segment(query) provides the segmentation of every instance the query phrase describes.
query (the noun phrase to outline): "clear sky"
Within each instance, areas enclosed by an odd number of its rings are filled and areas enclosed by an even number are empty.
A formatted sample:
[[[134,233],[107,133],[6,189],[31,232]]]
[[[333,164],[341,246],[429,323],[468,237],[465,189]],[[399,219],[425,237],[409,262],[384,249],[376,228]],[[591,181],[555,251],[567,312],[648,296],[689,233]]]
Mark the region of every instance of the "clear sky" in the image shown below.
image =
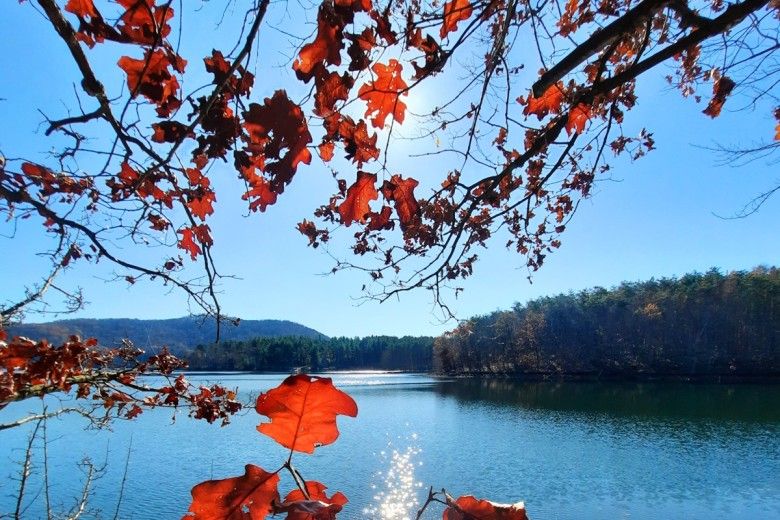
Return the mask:
[[[493,242],[452,307],[461,318],[496,310],[539,296],[709,269],[740,270],[761,264],[774,265],[780,256],[777,226],[780,215],[780,196],[770,200],[755,214],[743,219],[723,219],[737,213],[750,199],[780,182],[780,168],[764,158],[739,167],[719,164],[719,157],[707,149],[717,143],[744,146],[772,137],[774,124],[769,110],[743,110],[739,100],[729,100],[721,117],[713,121],[700,113],[706,104],[684,99],[659,79],[663,71],[639,84],[639,105],[627,117],[630,130],[645,126],[654,133],[657,150],[635,163],[618,162],[610,180],[599,182],[592,196],[582,203],[575,218],[562,237],[563,245],[528,282],[523,258],[503,249],[501,239]],[[424,290],[381,304],[359,301],[364,275],[352,272],[321,276],[333,266],[327,254],[310,248],[294,226],[333,192],[329,172],[315,161],[300,172],[278,203],[264,214],[248,215],[240,196],[243,189],[229,165],[216,181],[220,189],[211,225],[216,242],[215,259],[222,273],[236,276],[220,284],[225,312],[247,319],[289,319],[331,335],[410,334],[438,334],[454,327],[453,321],[443,322]],[[69,55],[31,4],[4,2],[0,8],[0,31],[5,62],[0,84],[0,151],[6,157],[40,157],[50,144],[42,135],[40,109],[51,115],[64,115],[67,106],[73,106],[74,78]],[[58,283],[65,287],[82,286],[90,305],[72,317],[170,318],[188,313],[184,296],[153,283],[128,284],[107,281],[113,271],[107,266],[82,263],[67,271]],[[14,230],[9,222],[0,224],[0,299],[13,300],[44,271],[45,262],[35,255],[45,243],[39,222],[27,221]],[[261,99],[277,88],[298,89],[286,62],[293,49],[277,35],[268,34],[259,48],[270,49],[253,98]],[[185,13],[185,23],[199,24],[182,43],[182,54],[194,63],[224,42],[212,23],[200,22],[195,13]],[[399,158],[406,174],[434,185],[444,177],[443,169],[434,161]],[[98,62],[115,67],[116,53],[100,48],[92,52]],[[290,22],[284,13],[274,12],[277,26]],[[125,78],[115,69],[113,76],[120,84]],[[31,316],[36,322],[53,317]],[[400,145],[393,152],[405,155]],[[119,86],[107,79],[108,88]]]

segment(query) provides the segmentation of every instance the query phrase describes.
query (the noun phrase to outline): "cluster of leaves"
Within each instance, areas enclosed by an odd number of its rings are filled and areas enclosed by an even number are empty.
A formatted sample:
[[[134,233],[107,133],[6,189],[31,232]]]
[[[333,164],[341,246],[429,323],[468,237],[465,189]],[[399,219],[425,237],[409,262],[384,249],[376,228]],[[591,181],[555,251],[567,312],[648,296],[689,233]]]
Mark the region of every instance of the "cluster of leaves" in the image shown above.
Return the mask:
[[[292,463],[294,452],[313,453],[316,448],[335,442],[340,434],[335,420],[338,415],[357,417],[357,405],[349,395],[333,386],[331,379],[299,374],[288,377],[279,386],[257,397],[255,411],[271,420],[258,425],[257,430],[291,451],[286,462],[272,473],[252,464],[247,464],[243,475],[224,479],[202,482],[192,489],[193,502],[184,518],[194,520],[262,520],[269,515],[286,514],[287,520],[333,520],[349,500],[339,491],[328,497],[325,484],[312,480],[306,481]],[[437,502],[447,505],[442,515],[444,520],[527,520],[523,503],[506,505],[464,496],[454,500],[443,490],[435,493],[431,490],[427,501],[417,515],[418,520],[430,503]],[[286,469],[294,480],[296,488],[290,491],[282,501],[279,492],[279,472]]]
[[[383,299],[418,286],[436,290],[472,274],[478,249],[501,230],[508,246],[526,257],[528,268],[536,270],[560,243],[559,236],[597,178],[609,175],[608,154],[636,159],[655,148],[652,134],[647,129],[634,136],[624,134],[624,118],[637,102],[637,78],[668,59],[675,65],[668,79],[686,96],[695,96],[701,84],[712,84],[712,93],[703,114],[716,118],[742,85],[759,97],[772,97],[774,69],[761,69],[776,52],[776,22],[780,8],[776,0],[746,0],[728,5],[720,1],[610,0],[535,1],[531,0],[453,0],[446,2],[393,2],[382,8],[370,0],[325,0],[317,3],[316,30],[291,62],[292,72],[311,92],[298,102],[280,88],[260,103],[250,101],[256,77],[248,69],[270,1],[256,0],[247,11],[240,39],[231,53],[215,49],[201,61],[212,82],[189,94],[182,93],[183,77],[192,67],[171,41],[176,13],[170,0],[68,0],[61,8],[55,0],[37,0],[49,21],[66,45],[82,77],[82,88],[98,106],[79,115],[50,121],[47,133],[60,132],[74,141],[57,155],[57,168],[19,159],[19,167],[0,164],[0,210],[21,219],[37,214],[59,242],[52,255],[60,266],[76,258],[109,260],[130,273],[123,279],[155,278],[185,291],[196,305],[220,317],[214,285],[219,276],[210,253],[214,243],[209,222],[217,197],[211,175],[215,163],[232,161],[250,211],[264,211],[276,202],[302,166],[312,164],[315,152],[323,163],[335,164],[338,149],[349,167],[344,174],[333,168],[337,192],[298,227],[314,248],[329,241],[336,227],[356,225],[353,261],[338,262],[336,268],[359,267],[374,281],[367,294]],[[407,101],[415,90],[452,70],[466,80],[465,86],[422,111],[430,129],[422,137],[450,134],[450,147],[428,153],[462,158],[462,166],[426,183],[427,195],[420,195],[420,179],[391,169],[389,154],[397,128],[409,119]],[[109,97],[90,62],[89,49],[110,43],[124,48],[116,64],[125,76],[126,94]],[[94,152],[82,146],[86,138],[77,129],[99,122],[114,138],[100,171],[81,172],[73,159]],[[113,240],[165,244],[181,250],[153,267],[132,262],[114,251]],[[536,42],[540,72],[531,86],[520,81],[527,65],[518,59],[514,44],[527,36]],[[201,262],[207,276],[201,282],[184,277],[186,257]],[[467,67],[452,61],[456,53],[479,57]],[[772,141],[780,143],[780,123]],[[381,135],[387,135],[383,149],[377,144]]]
[[[141,360],[144,352],[128,342],[119,348],[101,349],[95,339],[83,340],[74,335],[59,346],[53,346],[45,340],[34,341],[24,337],[14,337],[8,340],[6,333],[0,328],[0,410],[12,402],[34,397],[40,397],[59,392],[68,393],[75,388],[75,398],[89,400],[92,408],[91,413],[101,409],[105,412],[103,419],[107,420],[111,412],[128,419],[133,419],[142,413],[144,408],[184,406],[189,409],[189,416],[212,423],[220,419],[223,425],[229,423],[229,417],[241,409],[234,390],[229,390],[219,385],[193,387],[182,374],[174,376],[173,371],[186,367],[186,363],[162,349],[160,353]],[[170,384],[157,387],[150,387],[138,378],[145,375],[163,376]]]

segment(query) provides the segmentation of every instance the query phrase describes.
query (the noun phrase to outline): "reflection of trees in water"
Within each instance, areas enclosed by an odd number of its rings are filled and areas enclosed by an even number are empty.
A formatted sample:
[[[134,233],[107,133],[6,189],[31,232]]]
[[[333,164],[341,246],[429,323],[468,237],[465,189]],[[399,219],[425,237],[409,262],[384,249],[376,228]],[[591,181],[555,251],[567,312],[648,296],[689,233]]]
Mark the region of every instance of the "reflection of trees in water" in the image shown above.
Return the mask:
[[[500,379],[473,378],[438,382],[433,387],[438,394],[465,402],[488,402],[492,404],[535,410],[539,409],[561,412],[610,415],[615,417],[630,416],[669,418],[709,419],[780,423],[780,409],[776,406],[780,399],[780,385],[741,384],[733,385],[677,383],[672,382],[656,383],[634,383],[550,381],[534,382]]]

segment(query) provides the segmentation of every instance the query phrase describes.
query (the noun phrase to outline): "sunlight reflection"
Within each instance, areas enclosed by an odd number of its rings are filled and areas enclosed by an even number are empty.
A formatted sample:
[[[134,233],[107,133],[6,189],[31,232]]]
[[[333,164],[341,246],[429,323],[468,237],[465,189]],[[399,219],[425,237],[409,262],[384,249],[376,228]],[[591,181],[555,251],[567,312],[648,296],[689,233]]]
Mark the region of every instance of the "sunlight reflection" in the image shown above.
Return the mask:
[[[366,517],[384,520],[410,520],[414,517],[419,506],[417,491],[422,486],[421,482],[416,482],[414,476],[415,463],[414,459],[422,451],[418,448],[411,446],[402,451],[394,449],[389,453],[389,468],[385,474],[378,473],[378,477],[384,481],[373,498],[375,504],[363,511]],[[388,453],[383,451],[379,454],[384,458],[388,458]],[[416,439],[416,433],[412,436]]]

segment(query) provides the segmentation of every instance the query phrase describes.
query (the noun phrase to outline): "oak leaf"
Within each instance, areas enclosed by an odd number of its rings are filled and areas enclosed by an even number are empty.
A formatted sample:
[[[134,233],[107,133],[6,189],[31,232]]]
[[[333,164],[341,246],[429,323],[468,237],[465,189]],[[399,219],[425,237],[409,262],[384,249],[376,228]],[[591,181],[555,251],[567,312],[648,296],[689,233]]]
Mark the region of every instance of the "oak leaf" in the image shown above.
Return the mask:
[[[469,0],[453,0],[444,4],[443,22],[440,29],[440,37],[445,38],[449,33],[457,30],[457,26],[460,21],[464,21],[471,17],[473,10]]]
[[[93,18],[99,16],[92,0],[69,0],[63,9],[68,12],[72,13],[82,18],[90,17]]]
[[[127,11],[119,18],[122,23],[119,27],[119,31],[133,43],[151,45],[159,45],[162,39],[166,38],[171,33],[171,28],[168,22],[174,15],[174,11],[170,6],[170,2],[160,6],[155,6],[155,0],[117,0]]]
[[[736,85],[736,83],[727,76],[721,76],[713,83],[713,97],[703,112],[705,114],[713,118],[717,117],[720,113],[723,105],[730,94]]]
[[[330,378],[324,378],[302,374],[287,377],[278,387],[258,396],[255,408],[257,412],[270,418],[271,422],[259,424],[257,430],[273,439],[283,446],[294,451],[313,453],[315,447],[332,443],[338,438],[339,432],[336,423],[336,415],[347,415],[353,417],[357,416],[357,405],[350,396],[334,387]]]
[[[168,69],[175,61],[164,50],[158,49],[154,51],[147,50],[143,59],[134,59],[123,55],[117,63],[127,74],[127,82],[132,98],[141,94],[158,106],[157,113],[162,117],[166,117],[181,106],[181,102],[177,97],[179,86],[178,80],[171,73]],[[182,69],[184,65],[180,64],[176,66]]]
[[[400,99],[400,95],[407,95],[406,90],[408,86],[401,76],[402,66],[396,59],[390,59],[387,65],[378,62],[371,68],[377,77],[372,82],[362,85],[357,95],[367,103],[366,116],[373,114],[371,121],[374,128],[382,128],[388,115],[392,116],[398,123],[403,123],[406,106]]]
[[[342,18],[335,12],[332,4],[323,1],[318,11],[317,22],[317,35],[313,41],[303,46],[293,65],[297,78],[308,83],[316,74],[318,70],[324,68],[325,64],[340,65],[341,61],[341,50],[343,46],[343,31],[346,24]]]
[[[591,117],[591,107],[583,103],[580,103],[569,111],[567,121],[565,128],[568,135],[571,135],[573,131],[581,134],[584,130],[585,126]]]
[[[195,238],[195,234],[192,228],[183,228],[177,232],[183,236],[178,243],[178,247],[186,251],[190,254],[192,260],[195,260],[202,251],[194,239]]]
[[[272,190],[277,193],[283,193],[285,185],[291,181],[300,163],[310,164],[312,156],[307,146],[312,140],[303,112],[300,107],[291,101],[284,90],[277,90],[271,98],[266,98],[263,105],[251,103],[248,111],[244,111],[244,127],[249,134],[247,151],[251,153],[251,165],[247,167],[252,171],[256,166],[271,176],[270,182]],[[251,178],[251,172],[242,172],[246,178]]]
[[[540,120],[550,113],[556,113],[560,112],[561,106],[564,100],[563,82],[559,82],[551,86],[538,98],[530,96],[526,101],[522,97],[517,100],[522,104],[526,104],[523,114],[527,116],[534,114]]]
[[[528,520],[523,502],[519,502],[514,504],[505,504],[495,503],[487,500],[477,499],[470,495],[460,497],[454,501],[448,500],[448,505],[443,514],[443,520]]]
[[[386,200],[394,202],[396,211],[399,217],[402,229],[406,229],[419,221],[419,216],[420,210],[419,205],[414,195],[414,189],[419,185],[418,181],[412,178],[403,179],[401,175],[392,175],[390,180],[384,182],[381,188],[381,192]]]
[[[370,211],[369,202],[378,198],[378,193],[375,187],[377,178],[375,174],[359,171],[355,183],[351,185],[347,191],[345,200],[339,205],[338,210],[342,222],[345,226],[349,226],[353,221],[364,222],[366,216]]]
[[[180,141],[187,137],[194,138],[194,133],[188,130],[187,126],[177,121],[168,120],[157,123],[153,123],[152,127],[154,131],[151,139],[155,142],[162,143],[166,142],[173,143]]]
[[[288,512],[286,520],[334,520],[348,500],[341,492],[334,493],[331,497],[327,497],[325,491],[327,487],[316,481],[306,481],[305,485],[309,498],[307,499],[301,490],[295,489],[288,494],[281,506],[277,509],[277,513]]]
[[[187,206],[193,215],[196,216],[202,220],[206,219],[207,215],[211,215],[214,211],[213,207],[213,203],[216,202],[216,194],[210,189],[201,189],[192,191],[197,194],[192,196],[188,201]]]
[[[188,512],[182,520],[262,520],[273,511],[273,505],[279,498],[277,487],[280,477],[275,473],[269,473],[257,466],[249,464],[245,466],[245,474],[242,476],[203,482],[193,487],[191,492],[193,499]]]

